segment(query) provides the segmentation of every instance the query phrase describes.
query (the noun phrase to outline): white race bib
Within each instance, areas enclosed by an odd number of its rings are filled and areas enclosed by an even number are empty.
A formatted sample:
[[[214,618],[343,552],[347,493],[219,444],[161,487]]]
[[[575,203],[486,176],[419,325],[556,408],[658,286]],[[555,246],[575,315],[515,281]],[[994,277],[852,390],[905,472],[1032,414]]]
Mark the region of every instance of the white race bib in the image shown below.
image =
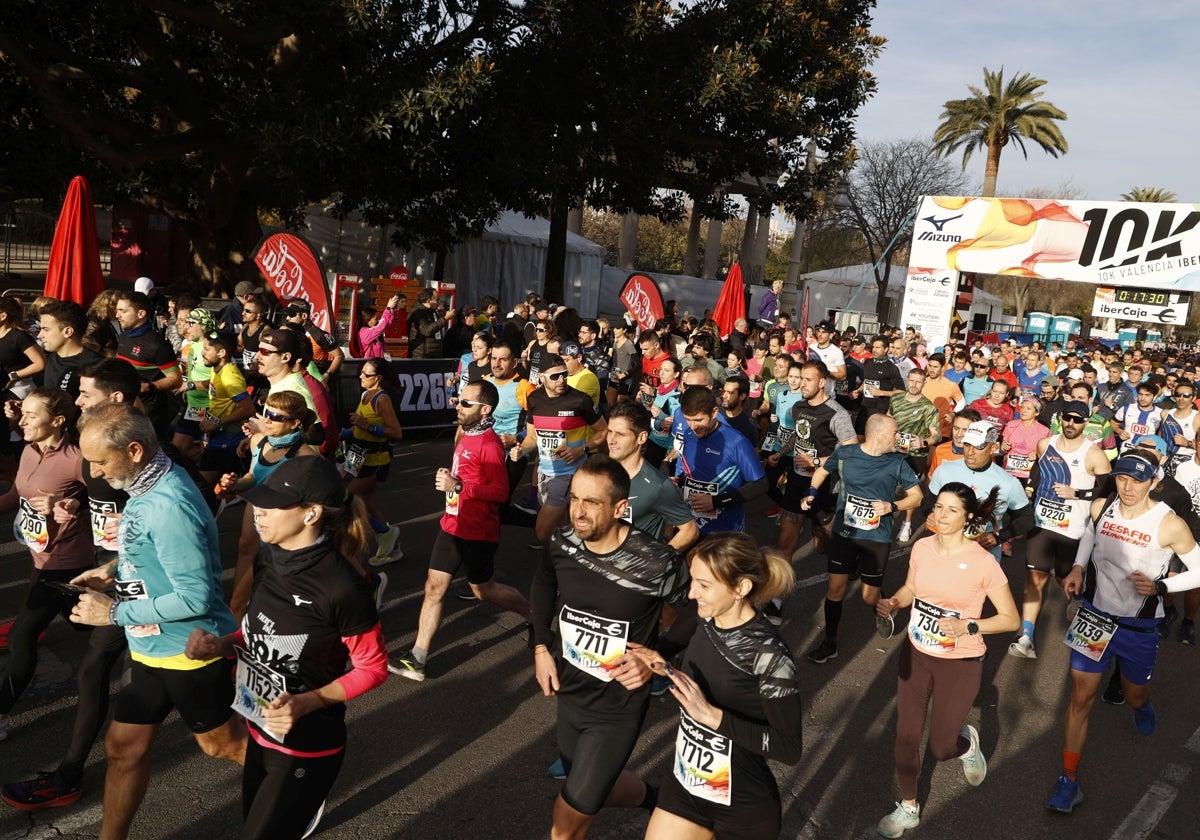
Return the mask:
[[[185,410],[183,417],[184,420],[197,422],[202,418],[204,410],[203,408],[188,405]]]
[[[943,608],[919,599],[914,599],[911,611],[909,626],[909,636],[914,645],[919,649],[939,653],[947,653],[957,649],[957,639],[943,634],[938,623],[940,618],[963,618],[960,612]]]
[[[117,541],[115,535],[111,539],[105,536],[105,528],[109,520],[109,515],[118,513],[118,504],[113,501],[100,501],[93,499],[89,499],[89,506],[91,525],[94,545],[99,548],[112,551],[117,551]]]
[[[762,442],[761,450],[767,452],[777,452],[781,450],[782,446],[782,438],[777,434],[771,434],[765,436]]]
[[[1032,467],[1035,459],[1033,455],[1022,455],[1011,453],[1008,456],[1006,469],[1011,472],[1022,472],[1027,474]]]
[[[124,580],[116,582],[115,587],[116,600],[119,602],[148,599],[149,597],[143,580]],[[161,629],[158,624],[126,626],[125,629],[129,636],[138,638],[161,635]]]
[[[1037,497],[1034,513],[1036,526],[1049,531],[1066,533],[1070,526],[1072,509],[1073,507],[1069,501],[1055,501],[1041,497]]]
[[[537,429],[537,448],[541,457],[548,458],[553,457],[560,447],[566,445],[566,432],[563,430],[547,430]]]
[[[366,454],[365,451],[354,444],[350,444],[345,452],[344,467],[345,474],[357,478],[364,464]]]
[[[18,541],[33,551],[45,552],[48,545],[48,516],[38,512],[25,498],[20,498],[18,512],[14,525],[14,533]]]
[[[877,530],[880,524],[881,517],[875,507],[874,500],[867,499],[847,494],[843,519],[846,526],[862,531]]]
[[[1116,622],[1105,618],[1084,606],[1080,606],[1065,635],[1064,642],[1068,647],[1095,661],[1100,661],[1118,626]]]
[[[282,743],[284,736],[272,733],[268,728],[262,711],[286,691],[286,683],[283,677],[255,659],[250,653],[239,647],[235,647],[237,658],[235,694],[231,707],[234,711],[253,722],[275,740]]]
[[[801,465],[800,460],[793,460],[793,469],[796,474],[801,476],[812,477],[814,473],[814,468]],[[797,443],[794,451],[806,454],[811,459],[816,459],[818,451],[814,448],[804,447]]]
[[[686,792],[716,804],[727,806],[731,804],[732,783],[732,740],[698,723],[681,710],[681,718],[677,733],[674,766],[674,775]]]
[[[564,604],[560,611],[559,620],[563,659],[583,672],[604,682],[609,682],[613,679],[609,672],[617,667],[617,662],[626,652],[629,627],[629,622],[609,619],[576,610]]]
[[[905,454],[911,451],[923,449],[924,445],[920,437],[916,435],[904,432],[899,432],[897,440],[897,451]]]
[[[684,476],[681,486],[682,494],[686,503],[690,503],[692,497],[700,495],[707,495],[715,497],[719,492],[719,483],[701,481]],[[702,527],[708,522],[716,518],[716,512],[711,516],[703,516],[693,511],[693,515],[698,525]]]

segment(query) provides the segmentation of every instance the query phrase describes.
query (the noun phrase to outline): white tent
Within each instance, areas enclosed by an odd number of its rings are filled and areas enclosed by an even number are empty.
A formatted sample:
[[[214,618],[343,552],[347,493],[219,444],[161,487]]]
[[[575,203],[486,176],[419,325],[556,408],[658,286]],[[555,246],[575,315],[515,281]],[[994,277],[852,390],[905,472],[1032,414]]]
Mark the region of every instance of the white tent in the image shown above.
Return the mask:
[[[529,217],[507,211],[478,238],[463,242],[447,255],[444,280],[456,283],[457,299],[462,306],[476,306],[484,295],[492,295],[507,309],[531,292],[542,294],[550,229],[549,220]],[[605,248],[568,231],[564,278],[564,304],[576,307],[582,314],[594,313],[599,291]]]

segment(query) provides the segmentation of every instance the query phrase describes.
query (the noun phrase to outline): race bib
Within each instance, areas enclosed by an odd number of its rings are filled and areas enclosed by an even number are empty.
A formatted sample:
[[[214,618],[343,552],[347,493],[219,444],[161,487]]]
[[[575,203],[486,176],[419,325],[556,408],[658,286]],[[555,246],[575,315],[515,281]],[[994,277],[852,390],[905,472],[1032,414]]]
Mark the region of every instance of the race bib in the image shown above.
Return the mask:
[[[143,580],[125,580],[115,582],[115,595],[118,602],[141,600],[145,600],[149,597]],[[137,625],[124,627],[130,637],[147,637],[161,635],[161,629],[158,624],[151,625]]]
[[[1052,531],[1065,531],[1070,528],[1072,505],[1067,501],[1055,501],[1038,496],[1034,511],[1036,527]]]
[[[14,534],[19,542],[33,551],[45,552],[48,545],[48,516],[37,511],[32,506],[26,499],[20,497],[18,514],[14,523]]]
[[[452,490],[445,493],[445,514],[453,516],[458,516],[459,512],[459,495],[457,491]]]
[[[957,647],[957,639],[943,634],[939,627],[939,618],[963,618],[960,612],[943,608],[919,599],[914,599],[911,611],[909,626],[909,637],[917,648],[939,654],[954,651]]]
[[[674,775],[685,791],[695,796],[717,804],[727,806],[731,804],[732,740],[698,723],[681,710],[681,718],[677,733],[674,766]]]
[[[1170,457],[1169,465],[1166,469],[1167,472],[1173,475],[1180,464],[1190,461],[1195,457],[1195,450],[1187,447],[1179,447]]]
[[[719,491],[718,483],[701,481],[688,477],[684,477],[681,487],[684,500],[690,504],[692,497],[702,495],[716,496]],[[693,509],[693,515],[696,521],[701,527],[716,518],[716,512],[711,516],[697,514]]]
[[[880,526],[881,517],[875,507],[874,500],[858,497],[851,494],[847,494],[843,518],[845,526],[862,531],[876,530]]]
[[[793,460],[793,469],[795,473],[802,476],[811,477],[814,473],[814,468],[801,465],[799,460]],[[810,459],[814,459],[818,456],[816,448],[804,447],[797,444],[795,451],[806,454]]]
[[[1022,472],[1027,474],[1032,468],[1035,458],[1031,455],[1022,455],[1011,453],[1008,456],[1006,469],[1011,472]]]
[[[897,439],[897,451],[901,453],[906,454],[913,451],[917,451],[924,448],[920,437],[916,435],[904,432],[899,432]]]
[[[1064,642],[1068,647],[1094,661],[1100,661],[1117,628],[1117,623],[1102,616],[1084,606],[1080,606],[1065,635]]]
[[[615,670],[618,661],[626,651],[629,628],[629,622],[608,619],[570,608],[565,603],[560,611],[559,620],[563,659],[586,674],[604,682],[613,681],[609,671]]]
[[[256,353],[258,351],[248,349],[243,351],[242,358],[242,368],[245,370],[253,371]]]
[[[99,548],[116,552],[118,543],[115,534],[111,539],[105,536],[105,527],[109,519],[109,515],[119,513],[117,502],[109,501],[100,501],[93,499],[89,499],[89,506],[91,525],[94,545]]]
[[[672,439],[672,450],[678,455],[682,455],[684,446],[683,443],[683,438],[681,434],[675,434]]]
[[[344,469],[345,474],[352,477],[358,477],[364,464],[366,452],[353,443],[345,450]]]
[[[537,448],[541,457],[550,458],[557,452],[560,447],[566,445],[566,432],[562,430],[547,430],[537,429]]]
[[[187,421],[193,421],[198,422],[203,416],[204,409],[188,405],[183,415],[183,419]]]
[[[868,398],[874,397],[874,393],[880,388],[880,382],[876,380],[865,380],[863,384],[863,397]]]
[[[252,722],[278,742],[283,742],[285,736],[273,734],[268,728],[262,711],[286,691],[286,683],[283,677],[256,660],[249,652],[239,647],[235,647],[237,658],[235,696],[230,708]]]
[[[779,452],[782,448],[782,438],[777,434],[770,434],[764,437],[760,450],[767,452]]]

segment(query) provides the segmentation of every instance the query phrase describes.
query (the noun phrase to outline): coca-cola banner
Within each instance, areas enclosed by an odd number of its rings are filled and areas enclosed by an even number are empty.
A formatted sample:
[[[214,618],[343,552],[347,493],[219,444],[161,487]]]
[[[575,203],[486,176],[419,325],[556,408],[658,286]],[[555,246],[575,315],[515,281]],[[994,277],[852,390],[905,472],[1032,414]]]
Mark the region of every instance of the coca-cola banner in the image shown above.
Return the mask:
[[[664,307],[661,292],[655,280],[643,274],[635,273],[628,278],[620,295],[620,299],[641,330],[652,330],[658,320],[664,317]]]
[[[311,321],[321,329],[332,333],[334,328],[332,303],[323,268],[317,255],[304,239],[294,233],[276,233],[268,236],[260,243],[254,259],[274,295],[283,302],[298,299],[306,300],[312,308]]]

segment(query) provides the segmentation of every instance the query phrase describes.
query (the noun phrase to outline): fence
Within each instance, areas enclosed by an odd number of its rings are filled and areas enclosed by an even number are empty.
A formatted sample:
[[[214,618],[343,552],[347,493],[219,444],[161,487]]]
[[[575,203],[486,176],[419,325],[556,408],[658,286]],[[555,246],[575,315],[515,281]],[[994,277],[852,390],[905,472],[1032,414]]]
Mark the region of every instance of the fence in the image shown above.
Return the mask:
[[[45,271],[48,265],[51,246],[58,217],[32,208],[8,206],[0,208],[0,225],[3,229],[3,249],[2,264],[3,272],[6,276],[18,271]],[[97,224],[101,269],[107,275],[111,269],[110,212],[97,210]]]

